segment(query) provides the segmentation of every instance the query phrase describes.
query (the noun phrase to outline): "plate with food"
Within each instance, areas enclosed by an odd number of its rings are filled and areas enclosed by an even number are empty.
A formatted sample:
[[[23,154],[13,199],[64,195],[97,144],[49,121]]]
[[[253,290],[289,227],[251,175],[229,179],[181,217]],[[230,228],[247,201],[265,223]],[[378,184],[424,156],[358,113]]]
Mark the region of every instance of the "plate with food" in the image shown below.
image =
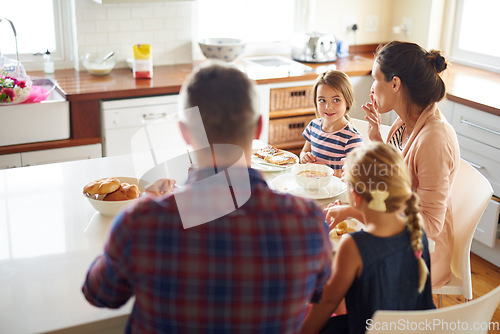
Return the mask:
[[[252,154],[251,161],[251,167],[258,170],[267,171],[280,171],[288,169],[292,167],[299,162],[298,156],[294,153],[279,149],[271,145],[267,145],[267,146],[257,150]]]
[[[350,218],[339,223],[329,232],[329,236],[334,246],[338,243],[343,236],[349,233],[356,232],[364,229],[365,225],[358,220],[353,218]]]
[[[307,188],[297,183],[295,175],[292,173],[285,173],[276,177],[269,182],[269,187],[274,190],[280,192],[293,194],[294,195],[312,199],[326,199],[338,196],[344,193],[347,188],[346,184],[337,177],[331,175],[330,181],[325,185],[320,188]]]

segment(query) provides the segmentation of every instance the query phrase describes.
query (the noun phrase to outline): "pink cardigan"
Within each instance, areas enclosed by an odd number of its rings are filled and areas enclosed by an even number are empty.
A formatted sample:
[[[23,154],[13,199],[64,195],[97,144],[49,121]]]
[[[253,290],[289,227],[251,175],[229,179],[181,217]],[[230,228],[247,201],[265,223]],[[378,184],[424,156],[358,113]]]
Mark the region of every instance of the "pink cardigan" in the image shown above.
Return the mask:
[[[411,135],[402,153],[409,168],[412,181],[412,188],[420,198],[420,206],[424,229],[428,238],[435,241],[435,250],[431,255],[431,273],[432,287],[437,289],[449,281],[451,273],[450,267],[453,248],[453,237],[452,210],[449,195],[451,186],[454,180],[460,159],[458,141],[454,130],[434,104],[424,110],[418,119]],[[387,138],[391,138],[395,132],[404,122],[398,117],[392,125]]]

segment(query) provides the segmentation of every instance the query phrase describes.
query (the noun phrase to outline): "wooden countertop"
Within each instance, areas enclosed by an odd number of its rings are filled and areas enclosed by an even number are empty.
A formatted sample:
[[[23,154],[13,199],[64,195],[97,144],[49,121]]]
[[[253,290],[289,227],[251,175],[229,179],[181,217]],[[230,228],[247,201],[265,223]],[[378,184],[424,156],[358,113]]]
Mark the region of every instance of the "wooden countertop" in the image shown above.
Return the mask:
[[[444,73],[443,77],[447,86],[447,96],[448,100],[469,106],[476,109],[500,116],[500,100],[498,96],[500,89],[500,73],[496,73],[488,71],[457,64],[451,64],[449,69]]]
[[[55,74],[48,76],[56,81],[71,106],[71,138],[57,141],[16,145],[0,147],[0,154],[5,154],[100,143],[102,139],[100,131],[99,100],[138,97],[178,93],[185,79],[203,60],[189,64],[185,64],[154,67],[152,79],[134,79],[131,70],[127,68],[114,69],[108,76],[93,76],[85,71],[76,71],[72,69],[56,70]],[[500,116],[500,100],[496,98],[500,88],[500,74],[472,68],[453,63],[443,76],[447,86],[447,98],[451,101],[466,105],[470,107]],[[352,54],[346,58],[339,58],[334,63],[318,64],[305,64],[317,70],[303,74],[285,76],[281,75],[261,77],[252,77],[258,84],[281,83],[285,82],[314,80],[319,72],[335,63],[336,69],[344,72],[351,76],[359,76],[370,75],[373,62],[373,51],[377,45],[369,45],[355,50],[351,50]],[[34,72],[27,73],[34,77],[44,77],[43,72]],[[240,60],[236,65],[245,70],[244,62]]]
[[[77,72],[71,69],[61,70],[56,70],[52,77],[63,91],[68,101],[98,100],[123,98],[178,93],[183,82],[196,66],[204,62],[200,61],[191,64],[160,66],[153,67],[153,79],[134,79],[131,69],[125,68],[114,69],[108,76],[94,76],[84,71]],[[337,69],[346,72],[349,76],[370,75],[373,59],[372,53],[364,53],[357,55],[352,55],[347,58],[338,59],[335,63],[319,64],[306,64],[316,69],[320,66],[336,65]],[[309,73],[285,76],[265,77],[266,78],[252,77],[258,84],[277,83],[291,81],[314,80],[317,76],[315,71]],[[248,66],[243,60],[235,64],[245,71]],[[31,76],[44,76],[43,72],[30,72]]]

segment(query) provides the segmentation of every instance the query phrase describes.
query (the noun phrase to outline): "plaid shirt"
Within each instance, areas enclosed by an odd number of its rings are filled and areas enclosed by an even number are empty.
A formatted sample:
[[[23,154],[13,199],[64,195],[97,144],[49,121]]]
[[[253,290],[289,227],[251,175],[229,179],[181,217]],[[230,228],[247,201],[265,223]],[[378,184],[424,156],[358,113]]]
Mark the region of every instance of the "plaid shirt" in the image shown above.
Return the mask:
[[[117,308],[124,304],[131,296],[135,296],[135,304],[127,326],[127,333],[297,333],[303,319],[308,301],[317,301],[331,270],[331,248],[322,211],[313,201],[271,191],[257,170],[249,169],[251,195],[246,203],[231,213],[207,223],[186,229],[182,226],[174,195],[144,198],[116,218],[103,254],[94,261],[90,268],[82,290],[88,301],[95,306]],[[218,187],[212,187],[207,196],[217,197]],[[203,203],[191,203],[195,211],[203,207]],[[179,192],[186,191],[187,186]]]

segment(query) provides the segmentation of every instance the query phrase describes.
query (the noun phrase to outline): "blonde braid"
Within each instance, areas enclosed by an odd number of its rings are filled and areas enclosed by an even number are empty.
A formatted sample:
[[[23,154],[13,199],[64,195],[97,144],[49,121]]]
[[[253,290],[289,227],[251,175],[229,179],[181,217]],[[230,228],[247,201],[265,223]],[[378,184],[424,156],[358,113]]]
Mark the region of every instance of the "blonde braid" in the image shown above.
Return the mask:
[[[412,196],[406,201],[406,205],[405,214],[407,218],[407,222],[411,235],[411,244],[418,262],[419,270],[419,286],[418,290],[420,294],[423,290],[428,276],[429,271],[427,266],[422,256],[422,251],[423,247],[422,238],[423,233],[419,214],[418,203],[418,198],[416,194],[412,192]]]

